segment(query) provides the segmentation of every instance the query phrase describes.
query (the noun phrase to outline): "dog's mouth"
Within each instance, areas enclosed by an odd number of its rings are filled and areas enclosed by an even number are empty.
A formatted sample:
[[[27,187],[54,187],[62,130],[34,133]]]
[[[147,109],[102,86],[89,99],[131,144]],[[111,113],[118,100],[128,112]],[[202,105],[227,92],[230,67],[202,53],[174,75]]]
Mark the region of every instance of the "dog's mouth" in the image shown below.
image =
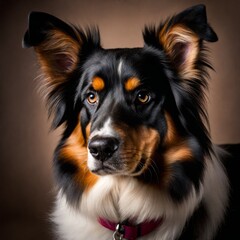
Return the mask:
[[[93,173],[101,176],[108,175],[115,175],[120,174],[121,171],[115,167],[110,164],[108,164],[101,162],[97,162],[96,164],[95,162],[93,169],[91,166],[90,171]]]
[[[112,175],[133,176],[138,176],[142,174],[148,167],[150,165],[151,159],[146,158],[142,157],[138,159],[134,158],[134,154],[132,157],[124,158],[119,157],[115,156],[111,158],[106,161],[100,161],[95,159],[91,156],[89,156],[88,163],[89,170],[93,173],[101,176],[108,175]]]
[[[113,172],[111,168],[106,167],[102,166],[104,167],[100,167],[92,170],[93,173],[99,175],[111,175]]]

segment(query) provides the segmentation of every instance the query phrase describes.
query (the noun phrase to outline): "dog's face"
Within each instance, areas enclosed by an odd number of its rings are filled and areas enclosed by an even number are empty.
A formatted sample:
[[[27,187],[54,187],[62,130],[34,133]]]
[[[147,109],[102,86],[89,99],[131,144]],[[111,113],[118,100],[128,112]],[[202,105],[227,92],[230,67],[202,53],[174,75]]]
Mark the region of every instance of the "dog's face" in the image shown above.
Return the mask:
[[[207,23],[205,8],[201,5],[186,10],[163,23],[156,28],[144,28],[144,44],[143,48],[123,49],[103,49],[100,44],[100,37],[97,29],[83,31],[78,28],[73,27],[50,15],[43,13],[31,13],[30,18],[29,28],[25,35],[24,41],[25,47],[34,46],[42,68],[46,76],[46,81],[45,85],[49,101],[50,110],[55,112],[54,124],[55,128],[65,123],[65,130],[61,141],[56,151],[55,163],[57,174],[64,190],[68,192],[70,188],[85,190],[90,188],[103,175],[118,175],[138,178],[145,182],[168,187],[173,197],[178,198],[184,196],[183,191],[187,192],[187,186],[192,183],[198,188],[204,166],[203,157],[210,149],[210,141],[202,120],[204,116],[204,110],[202,106],[203,94],[203,87],[207,84],[204,78],[206,74],[205,67],[209,66],[204,57],[204,51],[203,40],[210,41],[217,41],[217,36]],[[176,188],[176,184],[181,187]]]
[[[150,165],[160,141],[160,137],[166,129],[164,121],[164,109],[163,104],[165,96],[163,94],[169,91],[163,67],[158,55],[150,49],[142,49],[120,50],[98,50],[89,58],[83,66],[83,73],[77,91],[77,101],[83,104],[80,114],[80,118],[88,118],[87,124],[90,124],[90,130],[87,147],[88,147],[88,168],[93,172],[100,175],[111,174],[116,174],[136,176],[142,174],[146,168]]]

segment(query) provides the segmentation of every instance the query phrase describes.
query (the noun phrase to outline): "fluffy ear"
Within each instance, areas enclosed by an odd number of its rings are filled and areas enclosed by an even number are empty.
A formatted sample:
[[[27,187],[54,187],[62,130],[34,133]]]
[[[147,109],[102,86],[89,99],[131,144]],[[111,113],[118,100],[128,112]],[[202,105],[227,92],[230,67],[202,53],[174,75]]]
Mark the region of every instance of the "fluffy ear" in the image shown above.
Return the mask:
[[[55,17],[49,14],[40,12],[31,12],[29,16],[29,26],[24,36],[23,43],[23,47],[34,47],[41,67],[44,74],[46,82],[44,85],[46,88],[47,95],[50,102],[50,112],[54,109],[55,113],[54,126],[57,127],[66,120],[68,105],[72,104],[73,99],[69,99],[74,95],[74,91],[71,86],[75,84],[73,75],[78,66],[83,62],[86,57],[86,53],[100,46],[100,39],[98,30],[96,29],[89,30],[85,32],[80,29],[70,25]]]
[[[177,71],[181,78],[186,79],[190,79],[194,78],[197,73],[196,70],[195,65],[199,58],[199,54],[201,50],[203,40],[211,42],[217,41],[218,39],[216,34],[210,26],[207,21],[206,10],[204,5],[198,5],[193,7],[189,8],[161,24],[157,30],[154,30],[154,38],[151,30],[147,29],[144,34],[145,43],[148,45],[155,45],[161,46],[169,58],[174,67]]]
[[[217,36],[207,21],[206,10],[205,5],[196,5],[174,16],[161,24],[158,28],[152,27],[145,28],[144,35],[144,40],[146,45],[158,49],[162,55],[166,55],[166,64],[176,73],[172,75],[172,71],[168,71],[169,82],[173,93],[174,98],[178,111],[179,120],[187,131],[193,136],[195,136],[205,153],[209,153],[211,150],[211,142],[209,136],[208,130],[205,125],[209,122],[205,111],[204,102],[204,90],[207,85],[206,77],[208,76],[207,71],[207,67],[211,67],[206,57],[204,42],[202,41],[214,42],[218,40]]]
[[[29,47],[33,46],[37,53],[39,60],[41,66],[46,75],[51,78],[52,83],[60,81],[75,69],[78,62],[78,55],[82,44],[82,40],[80,35],[75,28],[72,27],[55,17],[46,13],[38,12],[31,12],[29,16],[29,27],[24,37],[23,44],[24,47]]]

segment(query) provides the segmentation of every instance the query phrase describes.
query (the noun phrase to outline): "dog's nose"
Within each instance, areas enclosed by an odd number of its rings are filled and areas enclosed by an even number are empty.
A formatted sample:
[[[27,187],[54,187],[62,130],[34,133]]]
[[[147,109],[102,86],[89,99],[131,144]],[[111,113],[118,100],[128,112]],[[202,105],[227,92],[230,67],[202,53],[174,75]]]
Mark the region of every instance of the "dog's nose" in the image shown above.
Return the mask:
[[[97,136],[90,140],[88,147],[91,154],[96,160],[105,161],[109,159],[119,147],[119,142],[116,138],[112,137],[97,137]]]

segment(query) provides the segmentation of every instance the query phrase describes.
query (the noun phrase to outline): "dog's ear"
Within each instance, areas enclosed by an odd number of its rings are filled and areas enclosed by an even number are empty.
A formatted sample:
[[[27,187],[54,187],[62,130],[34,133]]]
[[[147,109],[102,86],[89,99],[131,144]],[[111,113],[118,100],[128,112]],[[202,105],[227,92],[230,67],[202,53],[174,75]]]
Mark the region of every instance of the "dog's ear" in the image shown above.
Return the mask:
[[[24,37],[23,44],[24,47],[29,47],[33,46],[37,53],[41,67],[42,67],[44,72],[50,77],[53,82],[61,81],[64,77],[70,73],[75,69],[78,62],[78,56],[82,43],[81,37],[75,28],[72,27],[55,17],[46,13],[38,12],[31,12],[29,16],[29,27]]]
[[[53,125],[56,127],[65,121],[66,121],[68,105],[73,104],[74,99],[69,99],[74,95],[74,91],[71,86],[75,84],[73,78],[73,76],[76,71],[77,67],[81,65],[89,52],[100,47],[100,39],[98,30],[95,28],[91,30],[84,31],[81,29],[68,24],[57,18],[49,14],[41,12],[31,12],[29,16],[29,26],[24,36],[23,43],[23,47],[34,47],[42,70],[45,76],[46,83],[44,84],[50,104],[50,113],[53,109],[56,113]],[[72,93],[68,93],[65,91],[73,91]]]
[[[207,22],[206,9],[204,5],[196,5],[198,6],[191,7],[169,19],[160,25],[157,30],[155,29],[146,28],[144,34],[144,39],[146,44],[163,49],[166,54],[181,78],[186,79],[193,78],[195,74],[195,65],[199,58],[199,54],[201,50],[203,40],[211,42],[217,41],[218,39],[216,34]]]
[[[205,5],[196,5],[168,19],[157,27],[159,28],[151,27],[146,28],[143,34],[146,47],[152,47],[159,50],[160,55],[166,59],[164,63],[167,68],[166,74],[170,84],[174,98],[175,103],[178,110],[179,111],[174,113],[179,116],[180,121],[184,127],[192,136],[196,136],[200,144],[202,149],[206,149],[206,153],[209,153],[210,140],[208,131],[204,123],[208,124],[208,120],[204,105],[204,90],[207,85],[206,77],[208,76],[207,72],[207,68],[211,67],[206,55],[206,49],[204,41],[213,42],[218,40],[217,36],[207,21],[206,10]]]

